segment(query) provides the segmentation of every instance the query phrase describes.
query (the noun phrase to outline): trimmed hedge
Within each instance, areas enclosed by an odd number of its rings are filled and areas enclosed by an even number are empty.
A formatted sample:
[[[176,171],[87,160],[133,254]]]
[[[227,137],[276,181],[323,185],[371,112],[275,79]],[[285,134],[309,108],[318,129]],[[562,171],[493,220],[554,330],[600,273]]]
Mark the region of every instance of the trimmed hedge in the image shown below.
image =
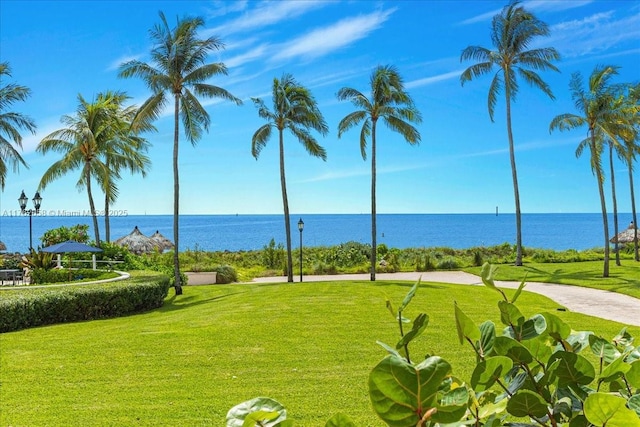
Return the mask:
[[[34,289],[22,291],[17,291],[9,297],[0,299],[0,333],[19,330],[32,327],[69,322],[100,319],[117,317],[150,310],[161,307],[169,289],[169,277],[161,276],[152,282],[142,283],[115,283],[81,286],[70,286],[52,289]]]

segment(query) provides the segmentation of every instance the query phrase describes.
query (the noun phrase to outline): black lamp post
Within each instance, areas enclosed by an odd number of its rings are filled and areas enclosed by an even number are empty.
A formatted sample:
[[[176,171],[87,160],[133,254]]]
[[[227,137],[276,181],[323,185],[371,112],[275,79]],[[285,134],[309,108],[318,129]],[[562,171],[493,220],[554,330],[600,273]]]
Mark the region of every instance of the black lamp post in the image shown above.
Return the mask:
[[[34,209],[26,209],[28,199],[25,194],[23,189],[21,194],[19,199],[18,199],[22,214],[29,214],[29,246],[30,252],[33,248],[32,243],[32,217],[33,213],[38,214],[41,206],[42,198],[37,191],[33,199]]]
[[[302,255],[303,241],[302,236],[304,227],[304,223],[302,219],[300,218],[297,224],[298,225],[298,229],[300,232],[300,282],[304,281],[303,280],[303,253]]]

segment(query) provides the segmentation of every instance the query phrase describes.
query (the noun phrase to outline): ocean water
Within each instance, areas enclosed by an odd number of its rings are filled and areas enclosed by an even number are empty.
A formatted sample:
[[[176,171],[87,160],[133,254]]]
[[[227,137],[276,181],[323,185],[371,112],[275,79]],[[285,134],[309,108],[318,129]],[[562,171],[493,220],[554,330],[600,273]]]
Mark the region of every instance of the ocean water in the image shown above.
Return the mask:
[[[397,248],[445,246],[458,249],[507,243],[515,244],[515,214],[379,214],[377,218],[378,243]],[[239,251],[261,249],[273,238],[278,243],[285,244],[284,215],[181,215],[180,220],[180,252],[187,249]],[[522,237],[524,247],[562,250],[570,249],[583,250],[603,246],[604,242],[601,213],[580,213],[576,214],[522,214]],[[300,218],[304,221],[303,246],[319,246],[334,245],[350,241],[371,243],[371,220],[369,214],[304,214],[291,216],[292,247],[299,247],[300,239],[297,223]],[[121,215],[111,217],[111,241],[130,233],[136,225],[142,233],[150,237],[156,230],[173,240],[173,215]],[[9,252],[27,252],[29,245],[29,217],[5,213],[0,216],[0,240],[6,244]],[[90,224],[90,236],[93,237],[92,218],[88,216],[41,215],[32,216],[33,247],[41,244],[40,238],[46,230],[79,224]],[[625,229],[631,221],[631,213],[619,214],[619,230]],[[104,217],[98,217],[102,239],[104,239]],[[609,217],[610,237],[613,237],[613,218]]]

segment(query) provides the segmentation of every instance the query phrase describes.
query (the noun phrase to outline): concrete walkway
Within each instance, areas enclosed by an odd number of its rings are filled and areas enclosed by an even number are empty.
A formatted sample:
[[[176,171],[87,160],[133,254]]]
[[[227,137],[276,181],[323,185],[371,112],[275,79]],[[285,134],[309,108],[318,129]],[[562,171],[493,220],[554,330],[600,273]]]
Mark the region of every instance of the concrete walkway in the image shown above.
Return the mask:
[[[628,325],[640,326],[640,299],[617,293],[584,287],[533,282],[526,282],[525,290],[543,295],[572,311],[622,323]],[[432,282],[471,285],[482,285],[480,277],[461,271],[437,271],[435,272],[418,272],[380,273],[376,274],[376,280],[382,281],[386,280],[417,281],[420,277],[422,282]],[[330,275],[322,276],[304,276],[303,280],[308,282],[319,281],[360,280],[368,281],[371,275],[367,274]],[[284,277],[267,277],[254,279],[251,283],[276,283],[286,281]],[[515,282],[495,281],[497,287],[512,288],[517,288],[521,282]],[[299,276],[294,276],[294,281],[299,282]]]

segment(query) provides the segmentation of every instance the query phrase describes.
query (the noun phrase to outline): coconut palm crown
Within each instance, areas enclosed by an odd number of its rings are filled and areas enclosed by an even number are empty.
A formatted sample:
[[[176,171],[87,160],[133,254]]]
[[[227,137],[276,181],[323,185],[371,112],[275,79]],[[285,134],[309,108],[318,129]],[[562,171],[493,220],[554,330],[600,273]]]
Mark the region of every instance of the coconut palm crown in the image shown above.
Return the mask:
[[[176,295],[182,294],[179,258],[179,177],[178,162],[180,123],[181,118],[184,136],[194,146],[201,137],[204,131],[208,131],[211,119],[197,97],[218,98],[232,101],[239,105],[243,102],[224,89],[205,82],[212,77],[227,74],[227,67],[222,63],[206,63],[209,54],[225,47],[218,37],[212,36],[204,39],[198,38],[198,30],[205,24],[201,17],[178,19],[175,28],[170,27],[163,13],[160,11],[160,23],[155,25],[149,33],[154,46],[151,51],[151,60],[150,64],[137,60],[128,61],[120,66],[119,76],[127,78],[132,77],[142,78],[153,94],[142,104],[137,116],[144,120],[156,120],[165,108],[173,101],[174,132],[173,139],[174,210],[173,214],[174,242],[174,286]]]
[[[325,136],[328,132],[328,127],[314,97],[308,89],[300,84],[289,74],[284,74],[280,79],[274,78],[272,90],[273,110],[269,109],[261,98],[251,98],[257,108],[259,116],[268,122],[262,126],[253,134],[251,150],[253,157],[257,159],[270,138],[274,128],[278,131],[279,143],[279,159],[281,187],[284,211],[285,228],[287,252],[287,270],[288,282],[293,282],[293,266],[291,248],[290,216],[286,184],[284,146],[284,130],[288,129],[298,140],[310,155],[326,160],[326,151],[317,141],[310,131],[314,130]]]
[[[375,281],[377,261],[376,198],[376,149],[377,145],[376,128],[379,118],[391,130],[400,134],[409,144],[414,145],[420,142],[420,133],[411,123],[421,123],[421,115],[410,96],[405,90],[402,78],[395,66],[378,66],[373,72],[370,79],[370,97],[355,89],[347,87],[341,88],[337,94],[338,100],[349,100],[358,109],[345,116],[338,124],[338,137],[350,129],[362,123],[359,140],[362,159],[367,160],[367,141],[371,137],[371,231],[372,239],[370,276],[371,281]]]
[[[478,62],[465,70],[461,76],[462,85],[474,78],[487,74],[494,73],[488,93],[488,109],[491,121],[494,122],[494,112],[499,93],[504,89],[506,105],[506,118],[516,215],[516,243],[517,249],[515,265],[522,265],[521,209],[511,119],[511,101],[515,101],[519,88],[518,77],[542,91],[552,99],[556,99],[550,88],[535,71],[549,70],[559,71],[551,62],[559,59],[561,55],[553,48],[542,48],[528,49],[538,37],[549,36],[548,26],[522,7],[519,1],[513,1],[492,19],[491,37],[494,50],[479,46],[469,46],[462,51],[461,60],[473,60]]]
[[[16,102],[24,101],[30,96],[31,92],[29,88],[14,83],[10,83],[0,87],[0,188],[4,190],[8,164],[14,172],[18,172],[20,166],[28,167],[17,148],[22,148],[22,139],[21,130],[25,130],[35,135],[36,127],[35,122],[27,116],[8,109]],[[8,62],[2,62],[0,65],[0,80],[4,80],[3,76],[11,76],[11,70]]]

